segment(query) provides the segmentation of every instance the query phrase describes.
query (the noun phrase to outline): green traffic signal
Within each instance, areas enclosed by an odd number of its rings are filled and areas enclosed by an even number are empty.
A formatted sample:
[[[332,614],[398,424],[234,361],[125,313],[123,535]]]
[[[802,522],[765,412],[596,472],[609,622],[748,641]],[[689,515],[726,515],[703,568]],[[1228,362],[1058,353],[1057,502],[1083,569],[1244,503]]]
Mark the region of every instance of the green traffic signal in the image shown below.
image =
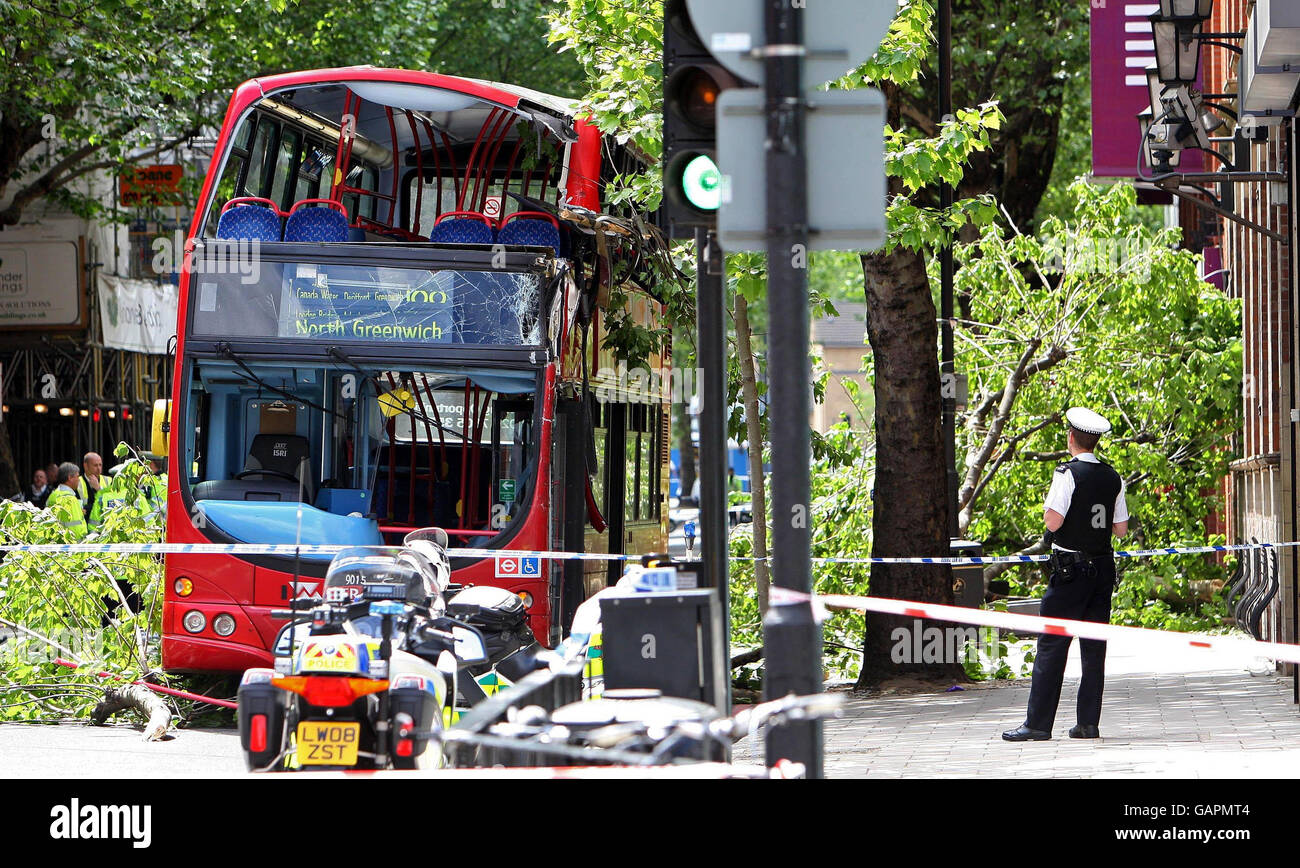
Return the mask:
[[[681,187],[683,195],[690,204],[701,211],[717,211],[721,203],[721,174],[715,162],[708,155],[700,155],[691,159],[683,170]]]

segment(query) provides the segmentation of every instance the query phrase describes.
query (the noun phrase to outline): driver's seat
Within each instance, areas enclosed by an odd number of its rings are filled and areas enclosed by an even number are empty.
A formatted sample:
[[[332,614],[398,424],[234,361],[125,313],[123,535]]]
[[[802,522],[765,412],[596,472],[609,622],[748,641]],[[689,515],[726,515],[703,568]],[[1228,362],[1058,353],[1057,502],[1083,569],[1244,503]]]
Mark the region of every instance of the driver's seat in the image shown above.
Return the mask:
[[[294,434],[275,434],[259,433],[253,437],[244,467],[245,472],[266,469],[285,474],[301,482],[303,489],[303,501],[311,504],[314,500],[314,487],[310,459],[310,444],[306,437]],[[243,480],[287,481],[284,477],[276,475],[249,473]]]

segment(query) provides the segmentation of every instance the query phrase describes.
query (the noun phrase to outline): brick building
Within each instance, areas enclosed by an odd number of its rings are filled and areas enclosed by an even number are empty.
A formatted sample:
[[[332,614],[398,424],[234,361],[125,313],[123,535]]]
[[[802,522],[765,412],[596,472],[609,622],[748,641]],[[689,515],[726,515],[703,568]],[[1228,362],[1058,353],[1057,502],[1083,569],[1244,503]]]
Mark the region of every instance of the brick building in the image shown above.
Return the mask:
[[[1246,35],[1218,40],[1241,47],[1241,54],[1216,45],[1202,46],[1202,91],[1240,114],[1234,141],[1217,143],[1221,154],[1235,162],[1237,171],[1269,173],[1244,182],[1212,184],[1225,208],[1258,226],[1251,227],[1217,216],[1218,236],[1205,252],[1209,271],[1219,262],[1229,295],[1242,301],[1243,379],[1243,424],[1231,445],[1235,456],[1228,485],[1228,541],[1258,539],[1266,542],[1297,539],[1296,448],[1298,402],[1293,272],[1297,229],[1290,204],[1294,198],[1296,138],[1294,116],[1300,72],[1283,71],[1286,63],[1300,63],[1300,0],[1217,0],[1205,32]],[[1248,563],[1266,587],[1276,577],[1278,589],[1259,615],[1260,638],[1296,643],[1297,564],[1300,550],[1278,549],[1275,566],[1271,555]]]

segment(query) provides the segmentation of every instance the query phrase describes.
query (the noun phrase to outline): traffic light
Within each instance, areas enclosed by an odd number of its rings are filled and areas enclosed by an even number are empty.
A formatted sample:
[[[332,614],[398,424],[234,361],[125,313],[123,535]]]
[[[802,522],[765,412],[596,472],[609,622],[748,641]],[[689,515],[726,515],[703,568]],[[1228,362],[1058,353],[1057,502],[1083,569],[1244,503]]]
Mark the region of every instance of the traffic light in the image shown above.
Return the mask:
[[[691,21],[685,0],[665,0],[664,23],[663,147],[664,222],[672,237],[691,237],[696,226],[715,226],[722,195],[722,176],[716,162],[717,101],[723,90],[748,84],[725,70],[706,48]]]

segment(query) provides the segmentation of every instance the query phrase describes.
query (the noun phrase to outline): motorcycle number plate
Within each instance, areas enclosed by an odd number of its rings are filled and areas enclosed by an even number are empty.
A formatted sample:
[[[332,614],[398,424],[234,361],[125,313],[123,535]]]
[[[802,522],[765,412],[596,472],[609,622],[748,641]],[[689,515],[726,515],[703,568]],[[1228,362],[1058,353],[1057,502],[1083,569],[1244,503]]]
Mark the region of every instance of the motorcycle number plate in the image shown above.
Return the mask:
[[[300,722],[297,729],[298,760],[301,765],[353,766],[357,764],[360,723]]]

